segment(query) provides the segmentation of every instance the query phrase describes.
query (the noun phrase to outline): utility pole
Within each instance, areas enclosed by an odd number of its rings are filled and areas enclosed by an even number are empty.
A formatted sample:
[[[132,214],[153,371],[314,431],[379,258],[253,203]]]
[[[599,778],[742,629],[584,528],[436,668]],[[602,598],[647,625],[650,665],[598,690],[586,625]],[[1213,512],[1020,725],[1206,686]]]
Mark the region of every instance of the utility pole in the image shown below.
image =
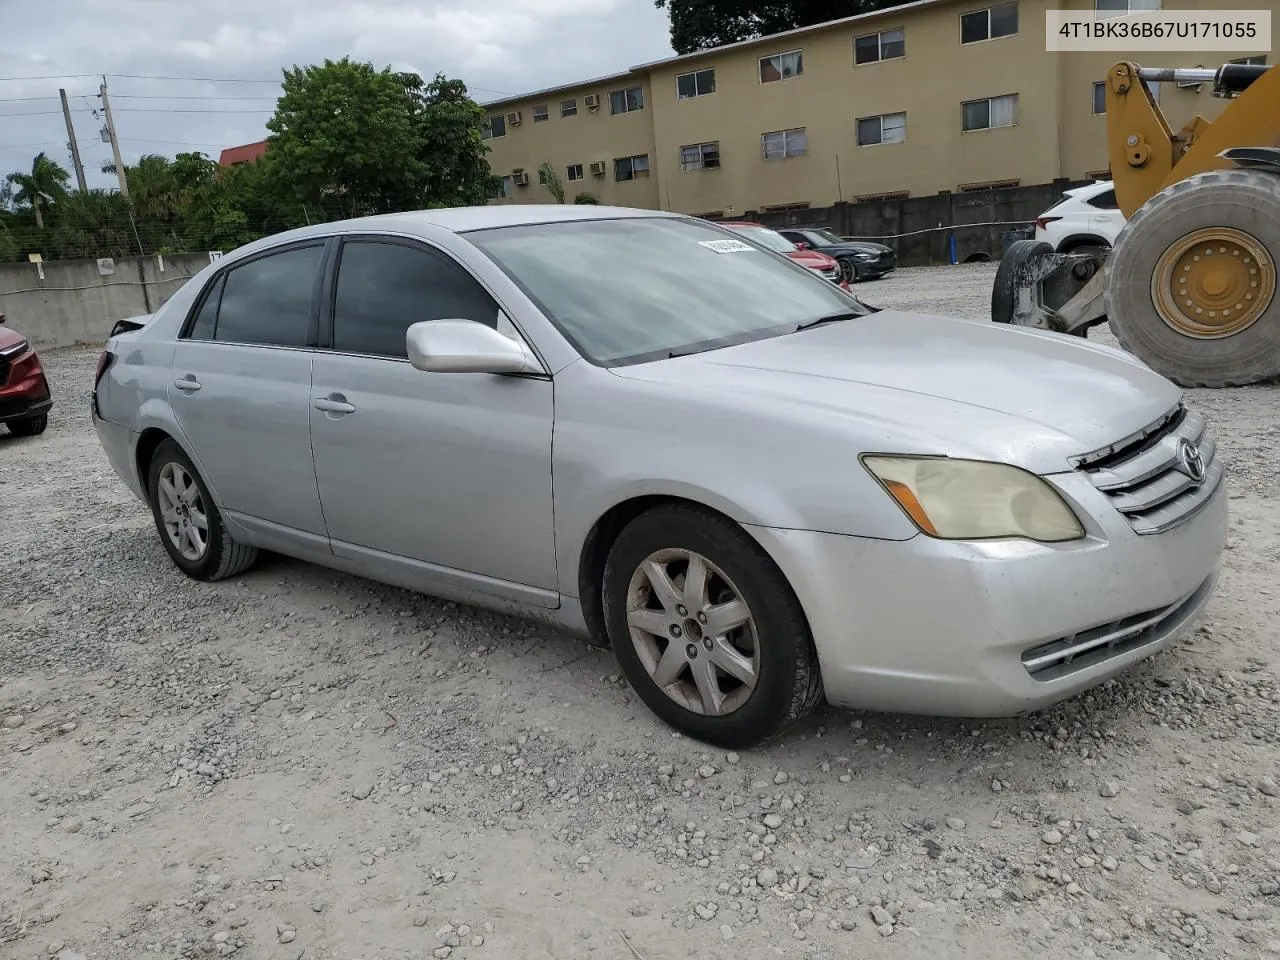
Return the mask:
[[[106,126],[113,153],[113,160],[119,183],[120,192],[123,197],[128,197],[128,189],[124,164],[122,158],[109,103],[106,79],[104,75],[100,90],[100,97],[103,104]]]
[[[61,102],[69,140],[69,146],[73,161],[79,189],[82,194],[88,192],[84,173],[65,89],[60,89]]]

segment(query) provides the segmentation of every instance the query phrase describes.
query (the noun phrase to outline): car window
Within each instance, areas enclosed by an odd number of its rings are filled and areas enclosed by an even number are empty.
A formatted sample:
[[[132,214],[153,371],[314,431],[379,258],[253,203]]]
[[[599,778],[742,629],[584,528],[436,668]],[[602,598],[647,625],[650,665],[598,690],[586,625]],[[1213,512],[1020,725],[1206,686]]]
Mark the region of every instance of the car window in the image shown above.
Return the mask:
[[[838,244],[844,242],[842,238],[829,230],[817,230],[812,233],[823,242],[830,244]]]
[[[210,340],[214,339],[218,307],[225,275],[221,275],[212,283],[212,288],[204,301],[188,335],[190,339],[205,340]]]
[[[798,325],[826,316],[869,313],[870,309],[806,267],[735,238],[726,238],[721,230],[703,222],[681,218],[641,217],[516,226],[472,231],[466,235],[520,286],[585,358],[604,365],[633,363],[792,333]]]
[[[224,282],[216,318],[215,339],[219,341],[294,347],[307,346],[309,339],[316,274],[322,259],[324,249],[322,244],[289,250],[250,261],[229,271]]]
[[[767,248],[782,253],[794,253],[796,249],[794,243],[781,234],[763,227],[747,226],[737,226],[730,229]]]
[[[334,350],[396,358],[406,358],[406,329],[416,322],[444,319],[466,319],[497,328],[499,307],[474,277],[445,254],[395,242],[346,242],[339,263],[334,318]]]
[[[1102,209],[1113,210],[1118,208],[1115,191],[1111,189],[1092,198],[1086,202],[1093,206]]]

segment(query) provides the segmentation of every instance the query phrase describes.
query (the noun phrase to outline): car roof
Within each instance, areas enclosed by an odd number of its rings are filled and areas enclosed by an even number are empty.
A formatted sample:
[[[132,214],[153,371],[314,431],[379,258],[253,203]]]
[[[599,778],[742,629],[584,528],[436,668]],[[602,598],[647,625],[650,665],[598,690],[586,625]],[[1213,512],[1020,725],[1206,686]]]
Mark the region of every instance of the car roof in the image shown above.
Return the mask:
[[[235,257],[314,237],[381,229],[414,231],[414,228],[437,228],[457,233],[505,227],[598,220],[661,218],[694,219],[686,215],[668,211],[586,204],[545,204],[491,205],[428,209],[347,219],[302,227],[264,237],[234,251]]]
[[[1114,188],[1114,181],[1107,180],[1105,181],[1096,181],[1090,184],[1065,191],[1065,195],[1075,198],[1085,198],[1104,193]]]

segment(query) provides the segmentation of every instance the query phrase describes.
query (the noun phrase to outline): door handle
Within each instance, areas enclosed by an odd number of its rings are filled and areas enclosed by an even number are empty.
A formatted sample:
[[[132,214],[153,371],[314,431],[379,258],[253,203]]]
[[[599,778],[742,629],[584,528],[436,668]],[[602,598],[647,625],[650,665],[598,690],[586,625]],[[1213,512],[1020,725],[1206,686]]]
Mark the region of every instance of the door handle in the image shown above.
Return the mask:
[[[175,380],[175,386],[179,389],[188,392],[194,392],[201,389],[201,384],[195,378],[193,374],[186,377]]]
[[[350,414],[356,410],[355,406],[349,403],[339,394],[334,394],[327,397],[313,398],[313,406],[318,410],[328,413]]]

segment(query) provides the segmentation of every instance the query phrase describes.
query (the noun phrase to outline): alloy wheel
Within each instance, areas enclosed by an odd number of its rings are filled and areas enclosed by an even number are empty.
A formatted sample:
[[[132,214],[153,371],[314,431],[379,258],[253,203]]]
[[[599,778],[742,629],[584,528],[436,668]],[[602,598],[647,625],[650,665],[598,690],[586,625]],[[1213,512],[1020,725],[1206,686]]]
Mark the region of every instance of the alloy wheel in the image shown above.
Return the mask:
[[[724,716],[740,708],[755,690],[760,668],[760,650],[755,620],[742,595],[725,573],[701,554],[685,549],[664,549],[649,555],[633,573],[627,590],[626,611],[630,639],[648,676],[667,697],[691,712],[709,716]]]
[[[205,505],[200,489],[193,478],[182,465],[171,461],[165,464],[159,473],[157,497],[162,522],[170,541],[182,557],[189,561],[199,561],[208,549],[209,537],[209,523]]]

